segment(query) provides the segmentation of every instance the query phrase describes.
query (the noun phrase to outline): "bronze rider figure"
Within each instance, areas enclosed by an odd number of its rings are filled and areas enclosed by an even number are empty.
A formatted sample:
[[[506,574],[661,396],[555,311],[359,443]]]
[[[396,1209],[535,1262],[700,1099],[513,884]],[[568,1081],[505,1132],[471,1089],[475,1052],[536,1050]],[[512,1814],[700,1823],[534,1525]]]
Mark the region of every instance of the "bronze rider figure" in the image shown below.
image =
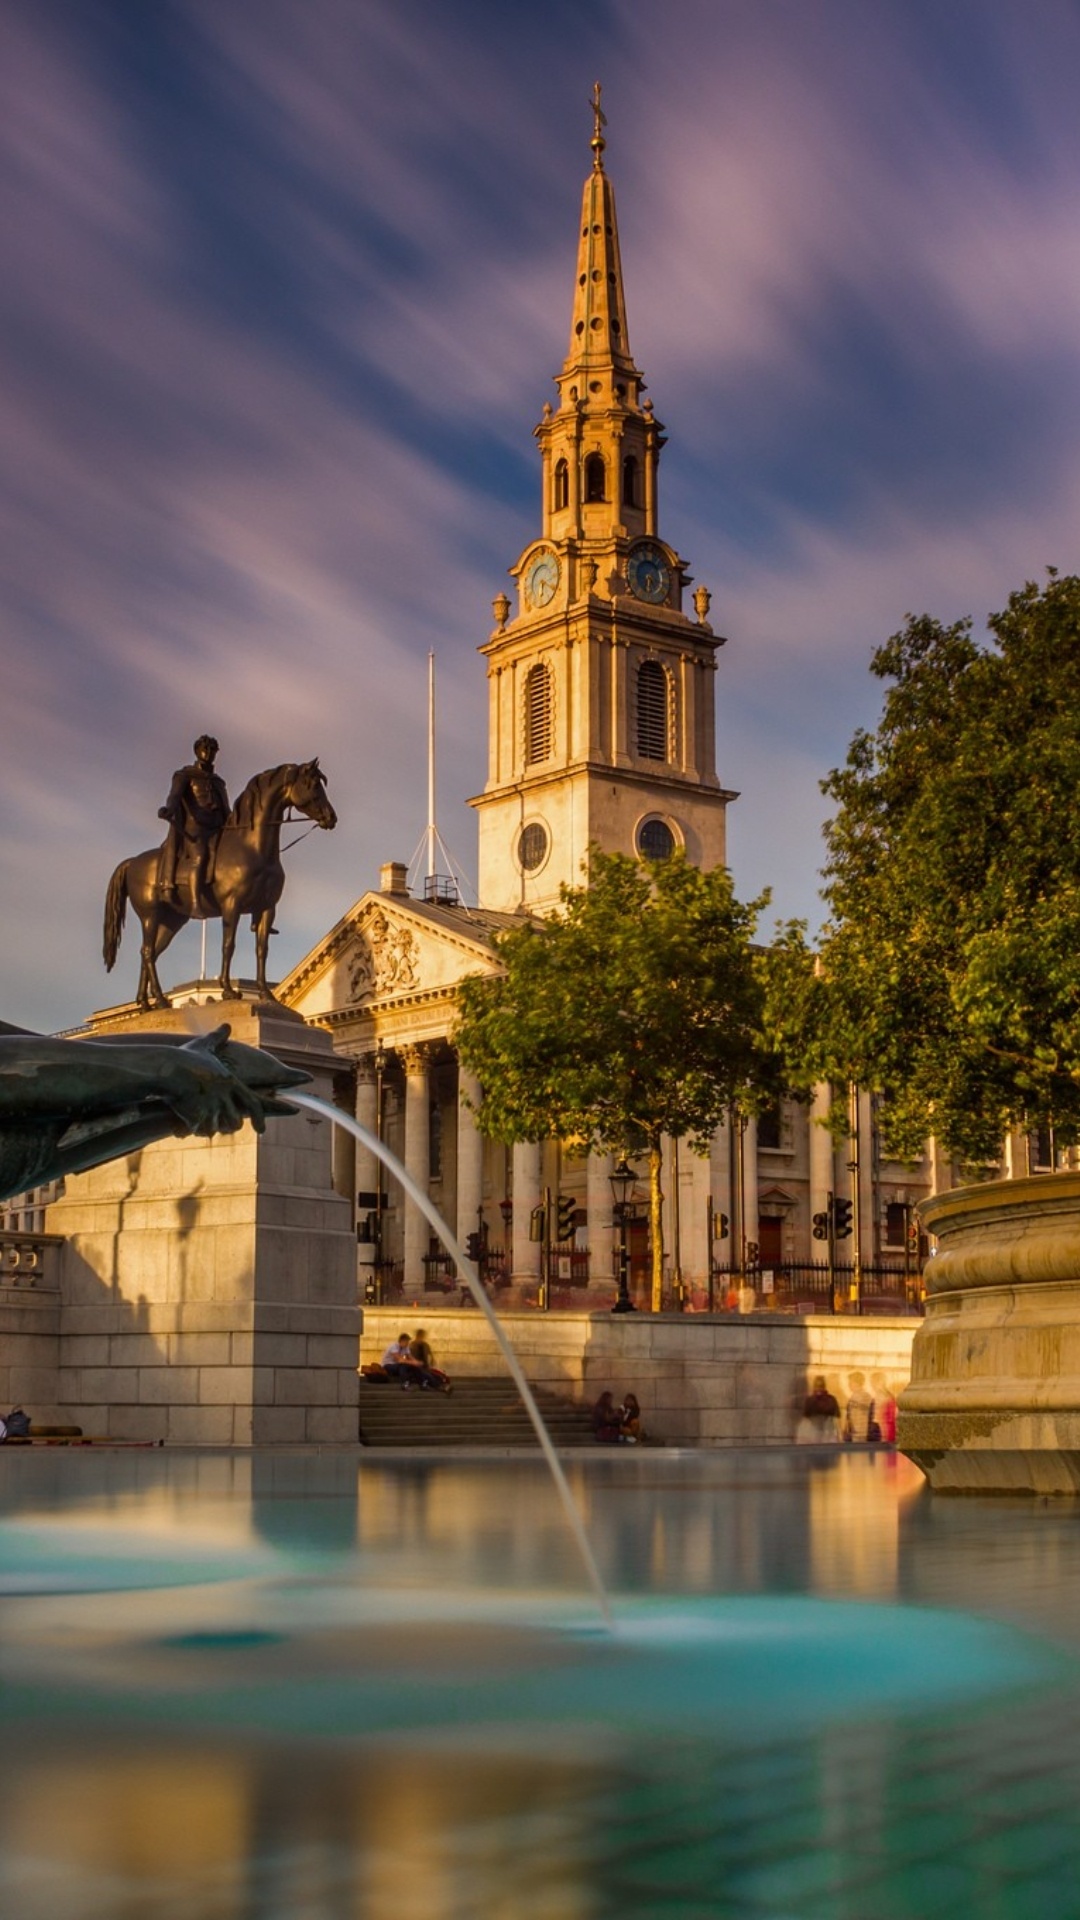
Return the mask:
[[[213,879],[218,842],[231,808],[225,783],[213,768],[219,746],[215,738],[204,734],[194,744],[195,763],[175,771],[168,797],[158,816],[169,822],[169,831],[159,856],[157,892],[162,901],[176,902],[178,866],[182,871],[194,869],[194,907],[197,912]]]

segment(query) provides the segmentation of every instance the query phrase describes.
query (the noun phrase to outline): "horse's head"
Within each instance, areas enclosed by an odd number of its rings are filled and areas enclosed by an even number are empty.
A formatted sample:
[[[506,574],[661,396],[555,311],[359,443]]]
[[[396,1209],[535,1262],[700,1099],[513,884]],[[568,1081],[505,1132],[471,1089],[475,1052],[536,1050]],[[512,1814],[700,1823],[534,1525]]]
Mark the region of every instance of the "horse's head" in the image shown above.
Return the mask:
[[[337,815],[326,794],[326,778],[316,758],[293,768],[283,796],[285,801],[320,827],[328,830],[336,827]]]

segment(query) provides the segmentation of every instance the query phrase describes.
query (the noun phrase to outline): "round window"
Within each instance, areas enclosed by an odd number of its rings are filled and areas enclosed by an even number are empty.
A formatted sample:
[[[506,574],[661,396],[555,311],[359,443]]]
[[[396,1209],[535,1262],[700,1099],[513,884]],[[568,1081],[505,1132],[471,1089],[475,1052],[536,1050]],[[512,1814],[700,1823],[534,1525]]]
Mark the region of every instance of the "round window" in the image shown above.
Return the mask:
[[[668,858],[674,852],[676,843],[672,831],[664,821],[656,818],[651,818],[642,823],[637,834],[638,851],[644,858],[652,860],[662,860]]]
[[[525,826],[520,833],[517,851],[519,864],[525,872],[533,872],[542,865],[548,850],[548,836],[545,828],[536,821]]]

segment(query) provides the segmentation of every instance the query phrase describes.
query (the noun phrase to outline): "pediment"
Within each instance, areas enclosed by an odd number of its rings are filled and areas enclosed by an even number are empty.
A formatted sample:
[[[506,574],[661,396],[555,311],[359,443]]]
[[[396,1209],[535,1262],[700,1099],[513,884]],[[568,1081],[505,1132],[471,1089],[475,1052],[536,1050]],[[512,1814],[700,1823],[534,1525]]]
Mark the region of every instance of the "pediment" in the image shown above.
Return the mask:
[[[494,970],[496,964],[485,929],[464,919],[460,930],[435,923],[422,906],[395,896],[373,893],[364,896],[334,930],[298,965],[278,990],[280,999],[307,1018],[323,1018],[407,999],[416,995],[451,994],[466,975]]]

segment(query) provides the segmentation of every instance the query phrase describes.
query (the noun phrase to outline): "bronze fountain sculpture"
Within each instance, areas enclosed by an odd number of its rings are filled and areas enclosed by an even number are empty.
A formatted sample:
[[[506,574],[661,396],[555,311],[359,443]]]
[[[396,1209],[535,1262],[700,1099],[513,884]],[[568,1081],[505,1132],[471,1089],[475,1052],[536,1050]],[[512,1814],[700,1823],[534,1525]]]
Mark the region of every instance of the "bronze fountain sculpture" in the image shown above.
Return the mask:
[[[268,946],[285,877],[281,861],[280,832],[291,808],[325,830],[336,826],[336,813],[326,794],[326,778],[316,759],[271,768],[251,779],[230,811],[224,783],[213,769],[218,743],[207,735],[195,743],[195,764],[178,770],[162,815],[170,824],[165,844],[124,861],[116,869],[109,884],[104,921],[104,959],[108,971],[115,963],[129,899],[142,925],[141,967],[135,1003],[142,1009],[169,1007],[155,965],[178,931],[191,919],[221,918],[223,927],[220,987],[223,999],[240,998],[230,972],[240,917],[250,915],[256,937],[257,985],[261,997],[274,998],[266,977]]]
[[[192,1038],[170,1033],[101,1035],[92,1039],[56,1038],[30,1033],[0,1023],[0,1200],[125,1155],[171,1135],[207,1135],[237,1131],[246,1119],[261,1133],[268,1117],[295,1112],[277,1097],[283,1089],[309,1082],[309,1074],[279,1063],[271,1054],[230,1040],[228,1025]]]

